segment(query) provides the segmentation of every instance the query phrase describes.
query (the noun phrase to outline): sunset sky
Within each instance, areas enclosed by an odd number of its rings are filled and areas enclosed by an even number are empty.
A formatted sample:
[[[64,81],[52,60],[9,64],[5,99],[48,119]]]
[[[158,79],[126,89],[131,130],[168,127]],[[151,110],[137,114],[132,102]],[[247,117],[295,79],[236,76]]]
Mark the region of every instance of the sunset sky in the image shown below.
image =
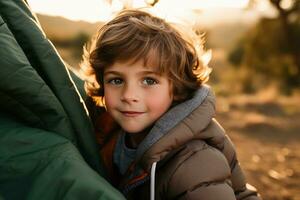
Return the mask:
[[[77,20],[83,20],[91,22],[104,21],[110,18],[112,12],[119,10],[122,6],[122,0],[113,0],[111,6],[104,0],[84,0],[86,1],[78,0],[28,0],[30,7],[36,12],[45,14],[50,15],[62,16],[70,19]],[[218,8],[244,8],[247,6],[248,0],[181,0],[161,0],[156,4],[155,9],[159,12],[164,12],[169,14],[167,15],[185,15],[191,18],[191,10],[206,10]],[[131,0],[131,5],[134,7],[142,7],[146,5],[145,0]]]

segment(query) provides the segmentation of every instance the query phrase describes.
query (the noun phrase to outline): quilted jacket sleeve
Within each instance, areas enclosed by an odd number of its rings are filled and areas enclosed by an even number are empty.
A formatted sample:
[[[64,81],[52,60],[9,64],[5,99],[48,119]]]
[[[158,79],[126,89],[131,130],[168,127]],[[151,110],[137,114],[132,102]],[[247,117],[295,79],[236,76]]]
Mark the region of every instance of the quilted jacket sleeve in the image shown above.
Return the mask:
[[[167,192],[170,199],[183,199],[194,200],[198,199],[213,200],[260,200],[260,198],[257,194],[255,188],[248,188],[241,169],[237,162],[235,165],[233,171],[227,159],[222,152],[203,141],[199,140],[194,140],[196,141],[189,142],[181,152],[179,156],[177,155],[181,161],[177,166],[169,180]]]
[[[217,150],[206,144],[202,141],[193,141],[188,144],[183,151],[184,152],[183,157],[185,158],[181,158],[183,161],[177,168],[170,179],[168,189],[168,194],[170,198],[179,199],[200,200],[198,199],[213,200],[236,200],[235,195],[230,182],[230,169],[224,156]]]
[[[234,145],[230,139],[225,133],[225,131],[219,123],[215,120],[213,120],[208,127],[206,131],[208,131],[212,132],[216,136],[211,139],[212,140],[207,140],[208,144],[219,150],[225,157],[230,168],[230,174],[231,172],[230,180],[236,196],[236,199],[241,200],[261,200],[260,196],[257,192],[256,188],[247,183],[244,173],[242,169],[238,160],[236,150],[234,146]]]

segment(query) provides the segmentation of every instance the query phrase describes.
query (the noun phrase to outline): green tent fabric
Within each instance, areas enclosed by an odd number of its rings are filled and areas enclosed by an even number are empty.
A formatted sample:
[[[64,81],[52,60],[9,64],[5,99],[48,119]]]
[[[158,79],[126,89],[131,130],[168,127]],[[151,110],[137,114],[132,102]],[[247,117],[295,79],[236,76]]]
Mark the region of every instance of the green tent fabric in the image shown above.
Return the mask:
[[[123,199],[125,198],[102,177],[106,175],[103,170],[91,123],[83,101],[64,63],[51,43],[46,37],[41,28],[37,19],[24,0],[0,0],[0,139],[0,199],[92,199],[110,200],[115,199]],[[77,79],[80,87],[81,82]]]

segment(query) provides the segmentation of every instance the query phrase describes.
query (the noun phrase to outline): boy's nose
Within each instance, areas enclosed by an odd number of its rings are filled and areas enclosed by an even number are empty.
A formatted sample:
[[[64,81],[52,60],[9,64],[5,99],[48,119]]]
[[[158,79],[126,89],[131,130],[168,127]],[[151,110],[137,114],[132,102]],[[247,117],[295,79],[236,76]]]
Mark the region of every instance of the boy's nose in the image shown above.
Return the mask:
[[[121,101],[128,102],[138,102],[138,92],[137,88],[136,88],[128,85],[124,87],[121,97]]]

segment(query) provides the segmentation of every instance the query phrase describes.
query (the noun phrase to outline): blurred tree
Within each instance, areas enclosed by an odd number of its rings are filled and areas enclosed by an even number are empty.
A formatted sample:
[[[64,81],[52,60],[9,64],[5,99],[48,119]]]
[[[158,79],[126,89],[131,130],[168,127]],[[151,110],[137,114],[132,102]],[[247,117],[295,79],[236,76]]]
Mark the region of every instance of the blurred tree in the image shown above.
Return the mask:
[[[76,36],[75,36],[73,40],[71,40],[71,47],[72,45],[74,50],[73,55],[75,57],[81,57],[81,56],[83,53],[83,49],[82,47],[89,41],[90,37],[87,33],[83,32],[78,33]]]
[[[50,37],[51,41],[55,44],[55,46],[67,48],[76,48],[81,49],[84,44],[89,40],[90,36],[88,33],[84,32],[80,32],[74,36],[67,39],[63,37],[64,38],[56,37]]]
[[[300,0],[269,0],[270,4],[277,10],[278,15],[274,18],[263,18],[251,29],[244,36],[230,53],[228,58],[230,62],[237,66],[243,66],[252,71],[255,71],[265,76],[265,77],[268,82],[277,81],[283,89],[287,92],[296,87],[300,87]],[[257,0],[250,0],[250,5],[252,6],[259,2]]]
[[[73,42],[74,46],[78,46],[80,47],[84,46],[84,45],[90,38],[90,37],[87,33],[83,32],[79,32],[77,35],[73,40]]]

